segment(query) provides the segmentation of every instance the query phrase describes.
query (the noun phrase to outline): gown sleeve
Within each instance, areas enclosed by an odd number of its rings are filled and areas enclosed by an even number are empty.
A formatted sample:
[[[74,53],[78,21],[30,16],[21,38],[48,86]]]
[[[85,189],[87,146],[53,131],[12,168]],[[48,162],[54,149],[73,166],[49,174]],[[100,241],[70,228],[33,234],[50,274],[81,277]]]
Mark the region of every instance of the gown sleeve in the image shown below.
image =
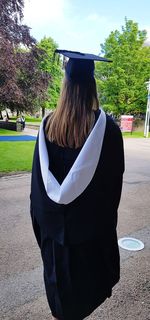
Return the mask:
[[[106,198],[106,202],[105,203],[109,212],[112,212],[112,217],[114,226],[116,227],[117,223],[118,214],[117,212],[120,201],[122,189],[123,179],[123,174],[125,169],[124,158],[124,154],[123,141],[122,134],[118,126],[114,124],[111,124],[112,126],[110,133],[106,139],[108,138],[108,141],[106,141],[107,151],[106,150],[107,158],[106,156],[107,160],[105,158],[107,165],[105,172],[104,185]],[[111,223],[111,218],[110,221]]]

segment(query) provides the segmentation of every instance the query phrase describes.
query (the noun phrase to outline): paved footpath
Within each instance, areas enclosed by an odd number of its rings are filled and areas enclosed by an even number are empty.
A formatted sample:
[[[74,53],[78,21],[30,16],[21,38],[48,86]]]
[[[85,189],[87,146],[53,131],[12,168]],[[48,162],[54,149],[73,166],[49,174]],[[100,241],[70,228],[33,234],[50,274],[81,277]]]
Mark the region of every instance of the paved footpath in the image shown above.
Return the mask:
[[[25,129],[21,132],[26,135],[37,136],[38,130],[37,129],[33,129],[31,128],[25,127]]]
[[[42,263],[39,251],[33,235],[29,213],[30,174],[21,174],[14,176],[8,176],[0,178],[0,217],[1,221],[0,226],[0,320],[50,320],[52,319],[46,299],[43,282],[42,272]],[[113,296],[97,309],[93,313],[88,319],[93,320],[150,320],[149,299],[150,288],[149,286],[150,271],[149,273],[150,257],[149,253],[150,245],[150,176],[150,139],[125,139],[126,168],[126,172],[124,176],[124,181],[122,198],[119,210],[119,216],[118,233],[119,237],[126,236],[133,236],[143,241],[145,245],[144,251],[133,252],[120,249],[121,259],[121,280],[115,287],[113,291]]]

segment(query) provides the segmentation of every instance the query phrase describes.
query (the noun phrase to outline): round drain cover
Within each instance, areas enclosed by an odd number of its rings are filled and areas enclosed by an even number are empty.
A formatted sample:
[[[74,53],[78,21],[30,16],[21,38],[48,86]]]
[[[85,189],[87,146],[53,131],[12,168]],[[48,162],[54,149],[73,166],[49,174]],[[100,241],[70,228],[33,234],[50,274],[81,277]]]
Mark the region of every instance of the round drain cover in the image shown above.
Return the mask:
[[[124,249],[132,251],[138,251],[143,249],[144,247],[144,243],[141,241],[137,239],[129,237],[123,237],[125,238],[120,238],[118,241],[119,246]]]

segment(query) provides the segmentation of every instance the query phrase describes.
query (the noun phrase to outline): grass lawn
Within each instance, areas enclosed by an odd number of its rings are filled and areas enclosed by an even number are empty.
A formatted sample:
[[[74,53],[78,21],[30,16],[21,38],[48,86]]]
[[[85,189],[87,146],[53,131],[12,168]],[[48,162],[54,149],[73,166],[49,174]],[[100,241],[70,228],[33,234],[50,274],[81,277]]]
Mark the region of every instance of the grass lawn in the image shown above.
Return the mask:
[[[26,117],[25,115],[25,122],[27,123],[40,124],[42,120],[42,118],[38,118]],[[17,122],[16,121],[17,117],[12,117],[8,120],[11,121]]]
[[[20,142],[9,142],[5,141],[7,142],[0,142],[0,171],[1,173],[6,172],[28,171],[30,171],[32,166],[33,150],[34,152],[35,141],[31,141],[27,142],[26,141]]]
[[[38,125],[39,127],[42,120],[40,119],[41,120],[35,119],[34,118],[32,122],[32,119],[29,119],[25,122],[27,126],[28,124],[33,126],[37,126]],[[16,120],[12,119],[13,120],[9,120],[12,122],[16,122]]]
[[[124,136],[122,137],[129,138],[145,138],[144,135],[144,133],[143,132],[133,131],[132,134],[128,132],[121,134]],[[149,136],[150,138],[150,134],[149,132]]]
[[[40,124],[42,120],[42,118],[25,118],[25,121],[28,123],[36,123]]]
[[[11,130],[8,130],[0,128],[0,135],[20,135],[20,132],[15,131]]]
[[[27,122],[41,122],[42,118],[37,118],[27,117],[25,116],[26,123]]]

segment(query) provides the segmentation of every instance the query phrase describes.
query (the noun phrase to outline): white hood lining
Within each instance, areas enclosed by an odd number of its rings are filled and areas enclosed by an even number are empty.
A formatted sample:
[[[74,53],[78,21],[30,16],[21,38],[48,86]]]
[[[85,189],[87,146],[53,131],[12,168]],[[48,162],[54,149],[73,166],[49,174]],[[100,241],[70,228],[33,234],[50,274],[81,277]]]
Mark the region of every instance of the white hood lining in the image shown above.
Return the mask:
[[[97,121],[84,144],[79,154],[69,172],[63,181],[61,185],[58,182],[52,173],[49,169],[49,161],[47,149],[45,139],[43,127],[44,118],[40,126],[39,135],[39,153],[41,172],[45,189],[49,198],[55,202],[61,204],[67,204],[71,202],[75,199],[84,191],[91,181],[93,177],[100,157],[104,136],[106,125],[106,117],[105,113],[101,108],[101,112]]]

